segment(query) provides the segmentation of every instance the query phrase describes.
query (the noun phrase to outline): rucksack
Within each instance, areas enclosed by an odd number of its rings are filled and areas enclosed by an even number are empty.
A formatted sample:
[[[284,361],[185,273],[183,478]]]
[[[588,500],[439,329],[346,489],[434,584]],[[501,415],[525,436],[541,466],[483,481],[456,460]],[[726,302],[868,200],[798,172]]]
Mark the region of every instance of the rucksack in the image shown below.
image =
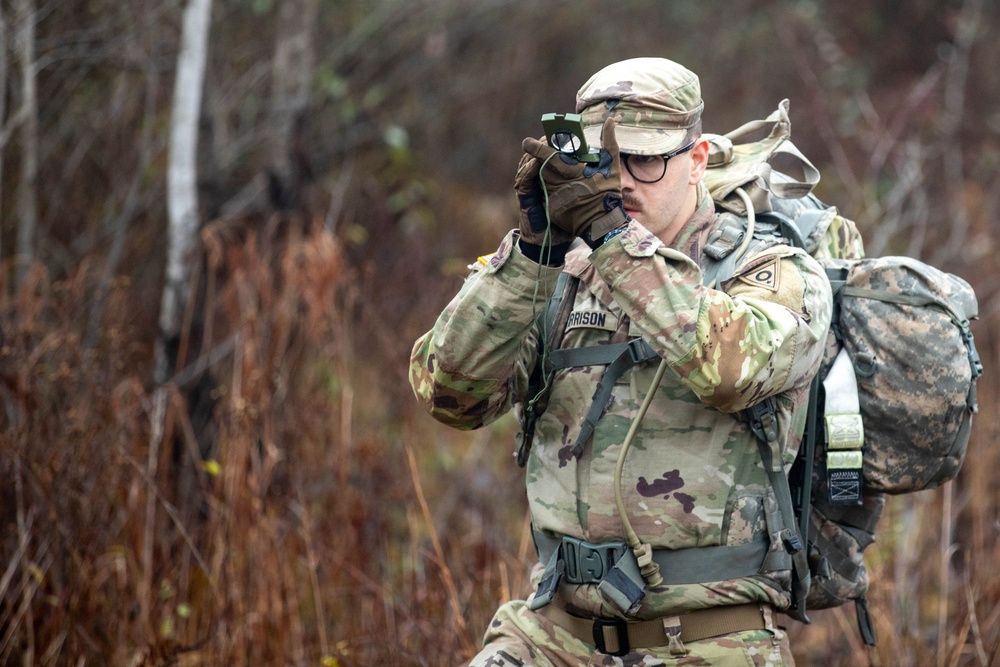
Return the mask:
[[[854,600],[862,639],[871,646],[877,641],[865,598],[870,583],[862,552],[873,543],[886,496],[935,487],[955,477],[965,457],[973,415],[977,410],[975,385],[983,370],[968,323],[979,314],[975,294],[966,281],[906,257],[865,258],[856,225],[811,194],[820,173],[791,142],[787,99],[765,120],[748,123],[724,136],[706,134],[712,148],[704,180],[720,214],[706,246],[705,285],[723,287],[743,260],[780,238],[807,251],[825,268],[834,296],[832,325],[822,366],[812,384],[802,445],[787,477],[769,472],[783,516],[794,516],[801,543],[789,551],[805,550],[796,560],[791,616],[808,623],[807,610],[834,607]],[[563,273],[552,297],[540,317],[541,347],[555,353],[577,287],[576,280]],[[517,459],[524,466],[537,417],[546,408],[546,372],[538,363],[531,377],[528,396],[535,397],[524,406]],[[767,400],[744,415],[762,441],[761,455],[768,469],[771,458],[766,436]],[[639,364],[652,353],[639,339],[611,363],[605,377],[628,369],[616,360]],[[776,158],[798,166],[798,179],[771,167]],[[585,426],[601,418],[601,387],[585,422]],[[751,141],[751,136],[763,130],[768,136]]]

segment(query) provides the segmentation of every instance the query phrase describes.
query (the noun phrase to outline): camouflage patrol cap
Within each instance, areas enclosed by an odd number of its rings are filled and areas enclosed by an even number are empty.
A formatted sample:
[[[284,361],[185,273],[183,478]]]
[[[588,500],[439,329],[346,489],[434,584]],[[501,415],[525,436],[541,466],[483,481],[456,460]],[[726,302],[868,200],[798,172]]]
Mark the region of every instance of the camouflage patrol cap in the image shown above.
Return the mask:
[[[663,154],[681,147],[687,139],[690,129],[698,125],[703,107],[698,76],[674,61],[662,58],[635,58],[612,64],[597,72],[577,92],[576,112],[582,114],[587,142],[593,146],[599,146],[601,129],[604,121],[609,115],[617,119],[616,135],[621,151],[642,155]]]

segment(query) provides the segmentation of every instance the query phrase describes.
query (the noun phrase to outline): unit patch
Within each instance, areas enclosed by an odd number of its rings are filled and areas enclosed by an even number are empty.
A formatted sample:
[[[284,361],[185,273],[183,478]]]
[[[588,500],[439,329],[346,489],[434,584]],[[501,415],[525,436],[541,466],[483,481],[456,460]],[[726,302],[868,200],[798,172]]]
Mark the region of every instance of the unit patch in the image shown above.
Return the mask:
[[[778,292],[780,284],[780,258],[775,258],[768,262],[751,270],[748,274],[740,276],[740,280],[752,286],[766,289],[773,292]]]
[[[608,331],[616,331],[618,323],[617,318],[605,311],[599,310],[575,310],[569,316],[566,328],[568,330],[576,328],[590,328]]]

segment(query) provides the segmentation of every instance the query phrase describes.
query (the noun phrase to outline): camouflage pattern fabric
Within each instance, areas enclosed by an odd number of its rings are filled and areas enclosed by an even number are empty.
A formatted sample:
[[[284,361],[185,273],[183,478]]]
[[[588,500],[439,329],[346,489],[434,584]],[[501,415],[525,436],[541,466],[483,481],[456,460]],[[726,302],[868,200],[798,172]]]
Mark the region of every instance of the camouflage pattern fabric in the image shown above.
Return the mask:
[[[825,471],[825,448],[821,447],[817,449],[817,467],[813,475],[815,494],[810,509],[810,539],[829,567],[815,567],[807,600],[808,609],[822,609],[842,605],[848,601],[864,597],[868,590],[870,581],[862,551],[875,542],[876,528],[885,505],[886,495],[865,489],[862,506],[834,505],[828,502],[829,491]]]
[[[810,379],[820,363],[830,318],[830,288],[818,264],[801,250],[776,245],[749,259],[720,290],[704,288],[698,258],[716,214],[707,190],[700,186],[698,210],[670,249],[634,220],[627,230],[597,250],[572,250],[564,269],[582,279],[562,347],[590,346],[643,337],[670,366],[624,464],[624,495],[632,525],[643,542],[669,549],[741,544],[770,537],[784,528],[751,431],[734,414],[770,396],[775,396],[784,463],[791,463],[797,451]],[[410,381],[419,400],[434,417],[457,428],[479,428],[526,401],[528,377],[537,360],[537,319],[560,269],[540,266],[520,255],[512,232],[494,256],[479,265],[431,329],[413,347]],[[656,361],[635,367],[618,381],[606,412],[579,460],[569,454],[604,367],[569,368],[556,374],[547,409],[538,422],[527,470],[527,489],[534,528],[599,543],[623,539],[613,495],[614,470],[621,444],[654,374]],[[784,609],[788,604],[788,570],[732,580],[651,588],[634,618],[645,619],[718,605],[761,601]],[[556,603],[577,615],[618,616],[593,585],[561,585]],[[784,549],[775,538],[772,549]]]
[[[607,118],[615,118],[619,148],[624,152],[641,155],[657,155],[667,153],[678,148],[688,141],[691,130],[698,126],[704,105],[701,97],[700,82],[697,75],[675,62],[661,58],[638,58],[611,64],[593,75],[577,92],[576,111],[582,115],[586,140],[591,147],[602,147],[602,127]]]
[[[858,374],[858,388],[865,424],[864,489],[892,493],[906,493],[934,487],[954,477],[962,466],[967,446],[971,416],[975,409],[975,395],[969,384],[976,380],[961,327],[979,314],[974,292],[966,281],[913,259],[902,257],[883,257],[852,261],[841,305],[840,324],[846,348]]]
[[[839,215],[836,208],[830,207],[831,219],[829,225],[817,228],[817,239],[807,239],[807,246],[810,250],[810,254],[816,259],[862,259],[865,255],[863,240],[854,222]]]
[[[684,644],[673,651],[667,648],[638,649],[620,657],[596,653],[594,645],[575,638],[539,614],[529,610],[524,602],[516,601],[503,605],[496,614],[484,638],[484,649],[470,662],[470,667],[570,667],[591,666],[611,667],[698,666],[771,667],[794,666],[786,634],[773,625],[770,629],[741,632]]]

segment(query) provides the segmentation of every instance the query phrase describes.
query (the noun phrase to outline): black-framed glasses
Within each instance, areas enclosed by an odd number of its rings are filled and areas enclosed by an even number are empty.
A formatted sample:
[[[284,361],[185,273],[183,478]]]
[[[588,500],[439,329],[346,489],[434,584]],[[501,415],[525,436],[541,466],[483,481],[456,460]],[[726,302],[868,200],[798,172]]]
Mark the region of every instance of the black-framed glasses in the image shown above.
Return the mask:
[[[655,155],[642,155],[622,153],[621,158],[623,165],[636,181],[649,184],[659,182],[665,174],[666,166],[669,159],[686,152],[692,149],[696,142],[692,140],[689,144],[665,154]]]

